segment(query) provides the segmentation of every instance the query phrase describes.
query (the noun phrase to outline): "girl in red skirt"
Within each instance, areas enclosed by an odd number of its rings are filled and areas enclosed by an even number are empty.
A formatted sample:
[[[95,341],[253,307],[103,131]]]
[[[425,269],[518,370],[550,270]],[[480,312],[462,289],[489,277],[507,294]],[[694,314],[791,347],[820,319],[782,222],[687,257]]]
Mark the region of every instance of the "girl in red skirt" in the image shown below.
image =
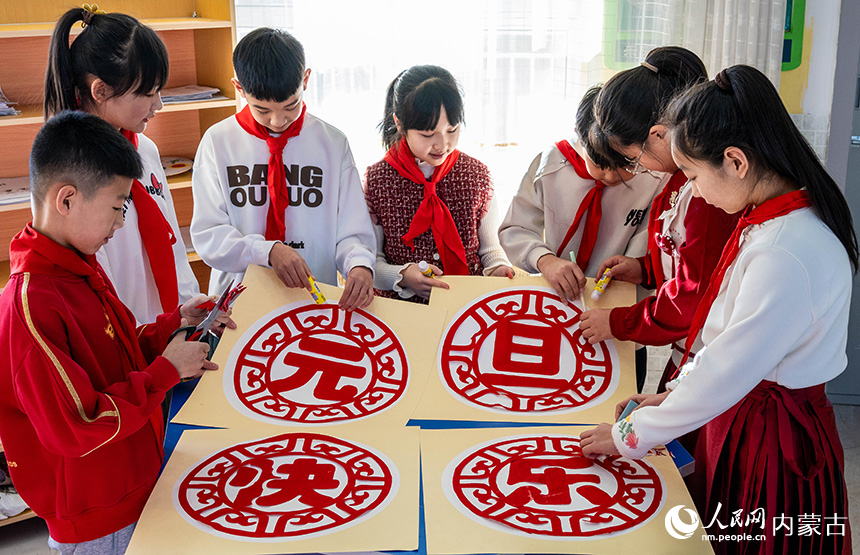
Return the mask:
[[[385,158],[367,169],[365,188],[366,198],[377,236],[378,254],[374,284],[376,295],[427,302],[433,287],[448,287],[445,283],[424,274],[419,270],[418,262],[427,261],[434,275],[488,275],[513,277],[513,272],[500,245],[497,232],[501,220],[493,198],[492,180],[486,165],[456,149],[463,117],[463,103],[457,83],[449,71],[437,66],[423,65],[409,68],[396,77],[389,87],[381,126],[384,146],[388,149]]]
[[[842,447],[837,433],[833,411],[823,385],[846,369],[847,326],[853,272],[858,269],[858,248],[849,209],[843,195],[791,121],[774,87],[760,71],[747,66],[734,66],[720,72],[713,81],[696,86],[671,103],[664,118],[672,136],[672,158],[690,179],[696,195],[727,212],[743,211],[735,230],[725,247],[710,284],[694,316],[686,342],[687,355],[700,329],[704,347],[683,368],[674,391],[633,397],[641,405],[629,417],[611,426],[605,423],[581,435],[585,455],[618,454],[639,459],[651,448],[702,427],[695,455],[696,471],[690,478],[691,493],[704,523],[716,522],[707,533],[764,536],[764,540],[721,541],[713,546],[718,553],[851,553],[851,545]],[[748,517],[756,513],[765,518],[747,524]],[[741,522],[732,518],[740,510]]]
[[[683,343],[692,317],[737,219],[693,196],[686,177],[672,159],[666,127],[657,121],[661,110],[676,95],[690,86],[707,79],[704,64],[694,53],[681,47],[670,46],[653,49],[641,65],[616,74],[605,84],[595,103],[595,122],[589,134],[591,146],[617,167],[626,167],[630,172],[658,171],[674,174],[653,202],[649,214],[647,251],[643,257],[613,256],[602,262],[595,277],[599,278],[606,268],[611,268],[612,278],[638,284],[657,293],[631,306],[587,311],[582,315],[580,327],[584,338],[593,343],[613,338],[649,345],[673,345],[673,351],[657,391],[662,391],[664,382],[673,375],[683,353]],[[697,341],[694,352],[702,345]]]

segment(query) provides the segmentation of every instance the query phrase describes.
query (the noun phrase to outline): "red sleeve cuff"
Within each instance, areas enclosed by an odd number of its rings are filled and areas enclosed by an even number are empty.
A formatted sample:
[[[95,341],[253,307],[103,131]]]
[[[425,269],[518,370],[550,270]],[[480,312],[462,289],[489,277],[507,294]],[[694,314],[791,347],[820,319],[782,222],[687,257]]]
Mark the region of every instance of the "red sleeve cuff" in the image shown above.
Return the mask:
[[[147,372],[152,376],[153,380],[151,386],[151,390],[157,390],[166,391],[179,383],[180,379],[178,371],[175,367],[169,360],[162,356],[158,356],[147,368]]]

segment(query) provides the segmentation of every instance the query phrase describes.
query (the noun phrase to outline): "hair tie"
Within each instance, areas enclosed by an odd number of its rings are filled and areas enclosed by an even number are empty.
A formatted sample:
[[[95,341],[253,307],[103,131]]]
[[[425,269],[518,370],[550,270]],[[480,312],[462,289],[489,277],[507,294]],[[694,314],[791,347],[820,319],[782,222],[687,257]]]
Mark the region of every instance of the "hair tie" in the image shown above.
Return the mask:
[[[98,4],[91,4],[84,3],[82,6],[83,11],[82,18],[82,27],[85,27],[90,24],[93,18],[96,14],[103,15],[107,13],[103,10],[99,10]]]
[[[724,91],[728,92],[732,92],[733,88],[731,82],[727,73],[726,69],[723,69],[715,76],[714,81],[718,88]]]
[[[640,63],[640,65],[645,67],[655,73],[659,73],[659,69],[655,66],[647,61],[644,61]]]

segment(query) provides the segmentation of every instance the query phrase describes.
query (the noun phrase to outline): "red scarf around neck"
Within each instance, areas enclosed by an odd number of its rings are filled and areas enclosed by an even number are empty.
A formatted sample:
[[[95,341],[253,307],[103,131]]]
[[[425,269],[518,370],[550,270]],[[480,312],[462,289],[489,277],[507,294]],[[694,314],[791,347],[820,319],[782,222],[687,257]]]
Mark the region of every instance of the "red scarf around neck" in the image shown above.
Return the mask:
[[[156,285],[163,312],[168,313],[173,311],[179,304],[177,270],[172,246],[176,243],[176,235],[156,202],[138,179],[134,179],[131,191],[132,200],[138,215],[138,228]],[[138,149],[138,138],[137,134],[127,130],[122,130],[123,135]]]
[[[588,172],[585,161],[573,148],[566,139],[555,143],[558,149],[573,167],[577,175],[584,180],[593,180],[596,184],[586,194],[580,204],[573,221],[558,248],[555,256],[560,257],[565,247],[576,232],[584,214],[588,210],[588,215],[585,219],[585,225],[577,251],[576,264],[584,271],[588,265],[596,242],[602,213],[601,201],[605,184],[593,178]]]
[[[675,378],[681,367],[688,359],[695,339],[703,327],[711,307],[720,290],[721,284],[728,269],[734,261],[739,253],[741,235],[748,226],[761,224],[769,220],[786,215],[795,210],[811,206],[811,202],[806,190],[797,190],[768,200],[757,206],[748,206],[738,221],[737,225],[725,246],[707,289],[694,315],[685,343],[685,354],[675,373]]]
[[[655,277],[655,283],[658,289],[664,283],[665,279],[663,272],[662,259],[662,252],[657,243],[657,235],[661,233],[657,226],[661,225],[660,215],[666,210],[663,207],[665,198],[673,192],[678,192],[683,185],[687,182],[687,177],[682,171],[678,170],[672,176],[666,184],[661,192],[656,196],[652,202],[650,210],[648,228],[648,238],[646,256],[650,261],[651,267]]]
[[[38,232],[29,224],[15,236],[10,244],[11,272],[16,273],[32,272],[59,276],[70,275],[84,278],[100,299],[106,315],[116,334],[126,355],[123,361],[129,363],[125,373],[148,366],[138,343],[134,321],[128,310],[117,296],[107,276],[94,255],[85,255],[71,248],[64,247],[52,239]],[[93,318],[101,318],[98,314]]]
[[[414,250],[414,239],[428,230],[432,230],[434,239],[445,273],[449,275],[469,275],[468,266],[466,262],[465,249],[453,218],[449,209],[436,193],[436,186],[452,169],[459,157],[459,150],[453,150],[441,165],[435,168],[431,177],[428,181],[419,167],[404,137],[386,152],[384,159],[391,166],[404,178],[424,187],[423,198],[410,224],[408,231],[401,238],[406,245]]]
[[[256,121],[247,105],[235,116],[238,123],[249,134],[265,141],[269,149],[270,157],[268,162],[267,185],[270,200],[268,209],[265,236],[266,240],[281,241],[285,240],[285,214],[289,201],[283,157],[283,150],[289,139],[298,136],[301,132],[306,112],[306,106],[303,101],[300,114],[279,137],[273,137],[268,129]]]

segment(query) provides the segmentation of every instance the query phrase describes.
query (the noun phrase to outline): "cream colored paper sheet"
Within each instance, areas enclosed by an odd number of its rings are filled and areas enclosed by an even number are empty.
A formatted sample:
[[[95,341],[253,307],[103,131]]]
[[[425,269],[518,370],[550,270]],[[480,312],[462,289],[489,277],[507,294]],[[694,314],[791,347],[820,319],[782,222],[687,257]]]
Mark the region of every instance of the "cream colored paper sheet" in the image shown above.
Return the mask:
[[[582,456],[578,446],[578,435],[589,427],[561,427],[421,430],[421,451],[427,549],[429,555],[484,553],[571,553],[594,554],[618,553],[695,555],[713,553],[700,523],[693,529],[693,520],[687,510],[696,510],[670,455],[661,446],[641,462],[615,457],[598,463]],[[680,513],[680,522],[690,525],[689,538],[677,540],[667,533],[666,522],[669,512]]]
[[[370,421],[405,425],[418,402],[431,369],[444,315],[440,309],[377,297],[363,314],[358,310],[349,315],[335,306],[343,289],[319,283],[327,301],[326,305],[315,305],[306,289],[287,289],[271,270],[249,265],[244,282],[247,288],[233,306],[233,317],[239,328],[225,331],[213,360],[219,364],[219,370],[204,375],[186,403],[174,418],[174,422],[217,427],[312,426],[341,425],[363,427]],[[282,317],[286,313],[293,314],[294,318]]]
[[[569,313],[543,277],[496,278],[455,276],[445,278],[451,289],[434,288],[429,306],[448,311],[435,365],[413,419],[420,419],[585,424],[613,421],[616,404],[636,393],[633,343],[612,340],[591,347],[579,334],[578,313],[585,309],[633,305],[635,301],[635,285],[613,281],[597,303],[589,299],[595,283],[589,278],[584,295],[587,300],[584,308],[581,300],[575,301],[573,311]]]
[[[279,445],[291,445],[290,454],[260,447],[233,451],[229,458],[221,458],[204,467],[205,471],[193,472],[199,464],[224,450],[270,437],[255,430],[192,430],[184,432],[152,494],[137,525],[127,553],[131,555],[207,553],[245,555],[279,553],[336,552],[372,550],[414,550],[418,548],[419,444],[417,428],[381,428],[350,434],[332,433],[332,429],[274,429],[276,437],[286,434],[294,440],[280,440]],[[292,539],[279,539],[283,529],[295,534]],[[263,538],[254,539],[239,535],[235,529]],[[192,513],[207,523],[195,525]],[[181,497],[192,510],[182,509]],[[325,436],[321,439],[308,439],[307,435]],[[382,463],[394,469],[382,470]],[[300,533],[308,529],[308,538]]]

